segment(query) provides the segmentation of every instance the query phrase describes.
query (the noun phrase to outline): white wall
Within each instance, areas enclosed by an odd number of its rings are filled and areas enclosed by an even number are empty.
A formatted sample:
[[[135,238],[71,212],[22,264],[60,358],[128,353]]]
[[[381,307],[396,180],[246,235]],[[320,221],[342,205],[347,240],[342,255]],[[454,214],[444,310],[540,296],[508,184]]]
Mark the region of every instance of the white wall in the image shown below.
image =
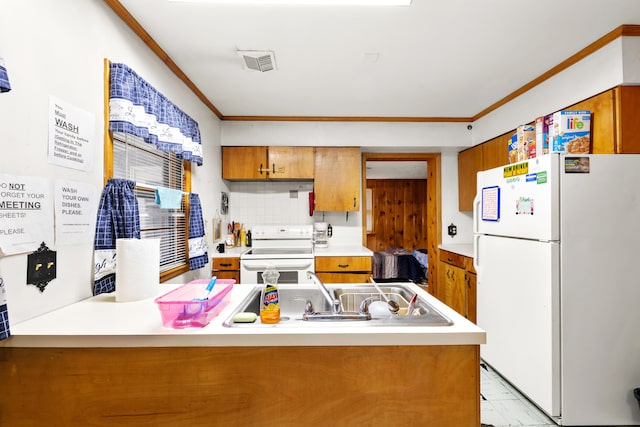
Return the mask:
[[[210,219],[218,206],[220,190],[227,188],[220,178],[220,122],[119,19],[104,2],[97,0],[29,0],[3,0],[0,16],[0,49],[8,70],[12,91],[0,95],[0,141],[3,153],[0,159],[0,171],[7,174],[28,175],[47,178],[52,182],[58,178],[95,185],[98,196],[102,191],[103,174],[104,84],[103,59],[126,63],[199,123],[204,147],[204,167],[193,167],[193,191],[200,194],[205,218]],[[92,243],[59,246],[52,242],[46,242],[50,249],[57,251],[57,277],[42,294],[33,285],[26,285],[27,255],[23,254],[0,257],[0,274],[6,287],[10,322],[15,323],[91,296],[92,258]],[[98,143],[92,148],[95,168],[87,172],[51,165],[47,161],[48,109],[50,94],[95,115],[94,141]],[[190,274],[187,278],[209,273],[209,266]]]
[[[622,38],[618,38],[594,53],[525,93],[512,101],[474,122],[472,134],[474,145],[480,143],[511,130],[522,124],[532,122],[538,117],[560,110],[566,107],[623,83],[623,61]]]
[[[446,235],[446,226],[453,222],[463,231],[470,229],[470,217],[457,211],[457,152],[472,145],[471,133],[467,128],[468,123],[435,123],[371,122],[245,122],[225,121],[222,125],[222,145],[295,145],[318,146],[360,146],[364,152],[445,152],[448,157],[442,160],[442,186],[443,236]],[[361,212],[352,212],[348,217],[343,213],[325,213],[325,220],[332,223],[334,234],[333,243],[343,242],[353,244],[362,240],[361,227]],[[471,243],[471,233],[461,233],[453,239],[447,243]],[[316,213],[315,218],[322,214]]]

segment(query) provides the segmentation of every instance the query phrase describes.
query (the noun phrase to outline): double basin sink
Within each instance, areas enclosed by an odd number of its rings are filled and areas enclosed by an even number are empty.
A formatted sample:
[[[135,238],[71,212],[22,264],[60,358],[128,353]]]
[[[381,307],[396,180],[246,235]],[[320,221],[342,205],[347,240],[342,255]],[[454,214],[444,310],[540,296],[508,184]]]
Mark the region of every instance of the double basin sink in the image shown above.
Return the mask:
[[[243,328],[270,327],[326,327],[355,326],[359,327],[380,326],[449,326],[454,323],[421,297],[418,296],[411,314],[407,315],[407,307],[415,292],[407,285],[400,282],[381,286],[381,290],[387,298],[396,302],[400,308],[396,314],[377,311],[367,316],[358,315],[362,308],[363,301],[384,301],[383,296],[371,285],[362,284],[352,285],[325,285],[333,298],[340,301],[342,316],[332,316],[332,307],[317,286],[309,284],[279,285],[279,302],[281,314],[280,322],[276,324],[262,324],[259,317],[261,288],[256,286],[223,323],[224,327]],[[251,312],[258,315],[258,319],[252,323],[233,322],[236,313]],[[309,311],[309,302],[313,308],[314,315],[305,315],[305,309]]]

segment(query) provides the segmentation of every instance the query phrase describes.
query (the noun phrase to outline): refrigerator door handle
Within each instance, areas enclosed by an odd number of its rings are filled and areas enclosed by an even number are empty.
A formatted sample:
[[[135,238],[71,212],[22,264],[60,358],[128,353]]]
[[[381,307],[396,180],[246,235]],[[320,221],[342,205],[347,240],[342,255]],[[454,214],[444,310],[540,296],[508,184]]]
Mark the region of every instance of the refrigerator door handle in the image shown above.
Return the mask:
[[[481,200],[480,198],[477,194],[473,202],[473,233],[479,233],[479,211]]]
[[[478,271],[480,267],[480,263],[479,250],[478,248],[481,235],[477,234],[474,235],[473,250],[473,265],[475,270]]]

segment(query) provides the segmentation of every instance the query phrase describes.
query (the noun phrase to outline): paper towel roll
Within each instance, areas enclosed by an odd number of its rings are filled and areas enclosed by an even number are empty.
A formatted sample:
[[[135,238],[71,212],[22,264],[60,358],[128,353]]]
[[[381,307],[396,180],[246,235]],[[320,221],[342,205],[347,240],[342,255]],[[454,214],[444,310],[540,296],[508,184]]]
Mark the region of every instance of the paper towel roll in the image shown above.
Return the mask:
[[[125,302],[134,301],[156,296],[158,291],[159,278],[160,246],[160,239],[116,239],[116,288],[115,293],[117,302]]]

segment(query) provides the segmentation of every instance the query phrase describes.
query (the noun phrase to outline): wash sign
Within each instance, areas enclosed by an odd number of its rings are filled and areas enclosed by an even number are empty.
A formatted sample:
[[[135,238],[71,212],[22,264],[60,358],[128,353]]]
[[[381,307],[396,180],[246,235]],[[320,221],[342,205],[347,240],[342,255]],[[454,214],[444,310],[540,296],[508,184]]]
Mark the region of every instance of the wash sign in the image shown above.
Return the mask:
[[[49,104],[49,130],[48,153],[49,163],[65,167],[86,171],[90,171],[93,167],[93,153],[95,149],[95,116],[55,97],[50,97]]]

